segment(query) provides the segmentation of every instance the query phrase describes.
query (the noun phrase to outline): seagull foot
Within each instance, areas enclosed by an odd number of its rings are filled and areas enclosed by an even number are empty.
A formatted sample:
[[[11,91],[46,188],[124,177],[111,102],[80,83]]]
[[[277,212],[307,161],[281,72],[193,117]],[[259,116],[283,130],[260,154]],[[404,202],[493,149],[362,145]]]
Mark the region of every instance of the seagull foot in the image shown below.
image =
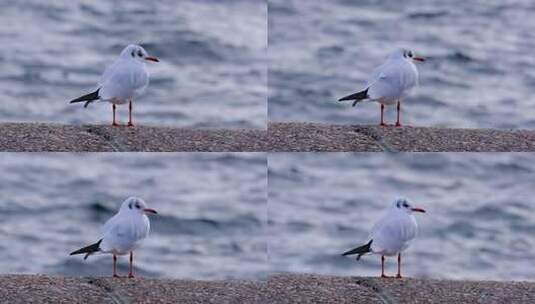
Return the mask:
[[[127,127],[132,127],[135,125],[131,122],[128,122]]]
[[[395,278],[400,279],[402,279],[402,276],[399,274],[397,274]]]
[[[114,122],[113,124],[112,122],[112,126],[115,127],[121,126],[120,125]]]
[[[128,274],[128,278],[135,278],[134,274],[130,273]]]
[[[388,276],[383,274],[382,273],[381,278],[388,278],[386,279],[394,278],[392,276]]]
[[[113,278],[125,278],[125,276],[122,276],[115,274],[114,273]]]
[[[380,123],[379,126],[384,127],[386,127],[388,125],[384,123]]]
[[[402,126],[399,122],[395,124],[395,127],[402,127]]]

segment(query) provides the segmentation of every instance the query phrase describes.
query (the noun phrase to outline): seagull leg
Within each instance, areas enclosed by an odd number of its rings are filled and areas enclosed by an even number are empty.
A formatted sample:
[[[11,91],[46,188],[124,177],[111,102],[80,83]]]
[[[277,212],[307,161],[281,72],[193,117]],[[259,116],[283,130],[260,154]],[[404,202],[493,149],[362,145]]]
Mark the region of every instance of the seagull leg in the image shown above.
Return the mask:
[[[129,121],[127,125],[127,126],[131,127],[134,126],[132,120],[132,100],[130,100],[129,103]]]
[[[116,122],[116,105],[114,104],[112,104],[113,115],[113,119],[112,126],[118,126],[118,124]]]
[[[128,278],[134,278],[133,269],[133,251],[130,252],[129,265],[129,271]]]
[[[380,105],[381,111],[381,119],[380,126],[386,126],[386,124],[384,122],[384,104],[381,103]]]
[[[400,118],[400,109],[401,111],[400,101],[398,101],[397,104],[397,118],[396,127],[401,127]]]
[[[117,258],[117,257],[114,253],[113,255],[113,277],[116,278],[120,278],[122,277],[118,275],[116,270]]]
[[[402,278],[401,273],[401,253],[398,253],[398,271],[396,277],[397,278]]]
[[[384,270],[385,258],[383,254],[381,257],[381,278],[387,278],[389,277],[385,275]]]

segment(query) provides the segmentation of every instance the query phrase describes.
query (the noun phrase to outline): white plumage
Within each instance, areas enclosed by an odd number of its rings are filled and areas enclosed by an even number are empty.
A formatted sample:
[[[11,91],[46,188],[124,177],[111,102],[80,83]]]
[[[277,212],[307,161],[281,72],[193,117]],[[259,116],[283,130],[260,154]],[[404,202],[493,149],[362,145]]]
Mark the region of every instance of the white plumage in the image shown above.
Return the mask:
[[[128,45],[111,65],[106,68],[98,84],[97,90],[93,92],[70,101],[72,103],[85,102],[84,108],[94,101],[104,101],[112,104],[113,116],[113,126],[117,125],[115,118],[116,109],[116,105],[129,103],[129,119],[128,126],[133,126],[132,117],[132,102],[134,98],[142,94],[149,84],[149,75],[145,62],[150,61],[159,62],[157,58],[149,56],[144,48],[138,45]]]
[[[381,255],[382,267],[381,277],[386,277],[384,273],[384,257],[398,255],[398,270],[397,277],[401,279],[401,253],[407,249],[411,243],[416,237],[418,233],[418,225],[414,216],[413,212],[425,212],[425,210],[418,208],[412,206],[408,199],[400,198],[395,200],[382,217],[375,224],[372,229],[367,243],[366,244],[350,250],[344,253],[343,256],[352,255],[357,255],[357,261],[363,255],[371,253]]]
[[[146,204],[141,198],[131,197],[123,202],[118,212],[104,224],[102,231],[102,236],[99,241],[91,245],[82,248],[71,253],[71,255],[81,254],[85,254],[84,260],[94,253],[112,254],[113,258],[113,276],[117,278],[116,267],[117,255],[123,255],[130,254],[129,273],[128,277],[133,277],[133,251],[138,248],[144,239],[149,236],[150,228],[150,223],[146,213],[156,213],[155,209],[147,208]]]
[[[338,101],[353,101],[353,106],[362,101],[372,101],[380,103],[381,107],[381,125],[384,125],[384,106],[397,105],[397,114],[398,114],[396,126],[401,126],[400,119],[400,115],[401,101],[408,96],[413,89],[419,84],[419,74],[414,61],[425,61],[422,57],[415,56],[411,50],[399,49],[389,55],[385,63],[375,69],[372,73],[366,84],[365,90],[343,97]]]

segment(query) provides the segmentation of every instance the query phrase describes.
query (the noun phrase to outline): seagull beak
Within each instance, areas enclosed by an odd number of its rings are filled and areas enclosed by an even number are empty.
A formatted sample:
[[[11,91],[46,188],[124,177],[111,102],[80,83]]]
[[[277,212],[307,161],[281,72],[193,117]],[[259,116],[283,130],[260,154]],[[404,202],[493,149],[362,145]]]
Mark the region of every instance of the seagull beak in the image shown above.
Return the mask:
[[[411,208],[411,211],[416,212],[426,213],[426,211],[424,209],[420,208]]]
[[[412,58],[414,59],[413,60],[421,62],[424,62],[425,60],[425,58],[417,56],[416,56]]]
[[[142,210],[146,213],[149,213],[158,214],[156,211],[156,210],[149,208],[145,208]]]
[[[159,58],[158,60],[156,57],[146,56],[148,57],[143,58],[148,61],[159,62]]]

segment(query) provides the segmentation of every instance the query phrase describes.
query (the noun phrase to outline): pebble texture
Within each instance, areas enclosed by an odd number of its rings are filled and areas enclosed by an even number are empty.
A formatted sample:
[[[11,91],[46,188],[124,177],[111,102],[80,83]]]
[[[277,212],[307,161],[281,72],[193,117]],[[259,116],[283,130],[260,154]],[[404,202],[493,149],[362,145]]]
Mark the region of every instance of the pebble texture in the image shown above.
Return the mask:
[[[422,279],[386,279],[363,277],[343,277],[303,274],[275,274],[267,281],[203,281],[150,279],[138,278],[134,279],[54,277],[41,275],[0,275],[0,303],[175,303],[238,303],[242,304],[293,303],[357,303],[361,304],[434,303],[454,304],[459,303],[484,303],[488,304],[501,303],[515,304],[520,303],[535,303],[535,282],[454,281]]]
[[[374,152],[378,151],[401,152],[530,152],[535,151],[535,131],[525,130],[464,129],[433,128],[425,127],[415,127],[405,126],[398,128],[391,126],[382,127],[378,126],[354,125],[337,125],[313,123],[280,122],[282,123],[270,123],[268,128],[269,138],[269,151],[288,152],[294,151],[311,152]]]
[[[504,282],[482,281],[456,281],[421,279],[388,279],[361,277],[340,277],[299,274],[280,274],[272,277],[268,284],[266,300],[270,303],[351,303],[367,304],[378,303],[390,304],[405,303],[454,304],[477,303],[493,304],[502,303],[514,304],[519,303],[535,303],[535,282]]]
[[[153,152],[262,152],[266,150],[267,134],[266,130],[253,130],[199,129],[164,127],[155,127],[137,126],[129,128],[124,126],[118,127],[95,125],[84,125],[76,126],[41,123],[2,123],[0,127],[0,151],[9,152],[101,152],[114,151],[124,152],[129,151]]]
[[[132,128],[97,125],[59,125],[43,123],[2,123],[0,127],[0,151],[11,152],[100,152],[114,151],[125,152],[129,151],[150,152],[375,152],[387,151],[396,152],[535,152],[535,131],[523,130],[463,129],[454,129],[415,127],[396,128],[391,126],[386,127],[353,125],[334,125],[314,123],[270,123],[268,130],[197,129],[185,128],[137,126]]]
[[[5,275],[0,277],[0,303],[7,303],[95,303],[101,304],[110,303],[181,303],[185,304],[194,303],[239,303],[243,304],[256,303],[265,303],[263,297],[265,293],[266,282],[224,281],[198,281],[143,279],[83,278],[73,278],[53,277],[38,275]]]

